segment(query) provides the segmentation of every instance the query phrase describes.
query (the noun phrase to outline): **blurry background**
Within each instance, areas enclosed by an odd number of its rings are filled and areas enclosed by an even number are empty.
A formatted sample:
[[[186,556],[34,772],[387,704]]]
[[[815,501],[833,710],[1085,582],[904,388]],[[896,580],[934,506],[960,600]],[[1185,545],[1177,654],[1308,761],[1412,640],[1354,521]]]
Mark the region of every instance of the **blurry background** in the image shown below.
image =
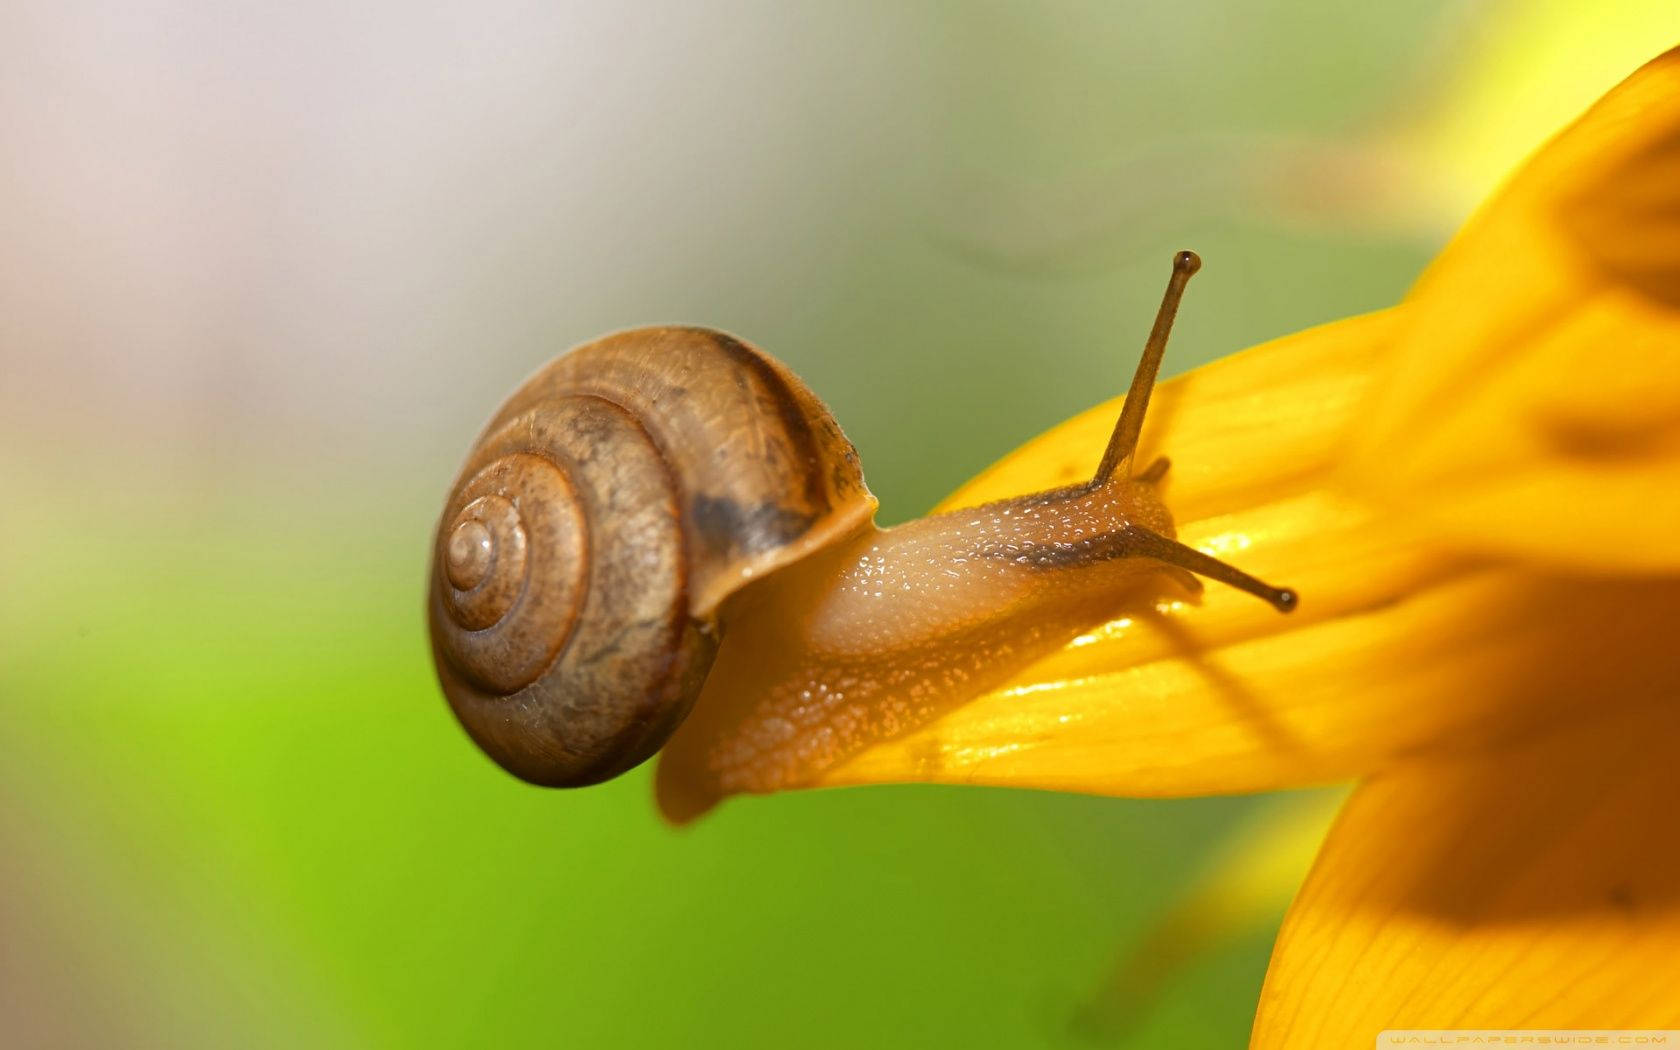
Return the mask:
[[[0,6],[0,1044],[13,1045],[467,1046],[1241,1045],[1279,914],[1211,945],[1136,1002],[1109,978],[1255,804],[1244,799],[1143,802],[919,786],[737,800],[684,834],[659,824],[645,769],[588,792],[543,793],[499,774],[457,730],[433,683],[421,609],[433,515],[476,428],[524,376],[562,349],[613,328],[680,320],[731,329],[783,358],[828,401],[858,447],[887,522],[909,518],[1019,442],[1124,386],[1176,248],[1205,256],[1168,360],[1175,372],[1269,337],[1391,303],[1508,164],[1611,83],[1680,37],[1680,16],[1644,0],[1607,13],[1560,2],[1290,3],[518,3],[22,3]]]

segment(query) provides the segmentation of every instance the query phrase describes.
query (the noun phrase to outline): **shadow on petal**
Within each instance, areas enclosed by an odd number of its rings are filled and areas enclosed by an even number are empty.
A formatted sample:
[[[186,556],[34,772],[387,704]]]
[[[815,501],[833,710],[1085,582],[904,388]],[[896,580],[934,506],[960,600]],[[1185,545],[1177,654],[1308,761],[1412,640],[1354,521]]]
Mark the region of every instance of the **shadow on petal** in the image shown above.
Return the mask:
[[[1341,481],[1351,492],[1414,517],[1456,547],[1588,571],[1680,571],[1680,533],[1670,525],[1680,514],[1680,376],[1674,348],[1680,344],[1680,52],[1678,48],[1645,65],[1546,145],[1477,213],[1421,278],[1403,307],[1407,320],[1350,438]]]
[[[1384,1028],[1500,1027],[1557,1028],[1673,1027],[1680,1024],[1680,984],[1674,981],[1673,951],[1680,938],[1680,841],[1671,828],[1680,797],[1669,750],[1680,734],[1680,713],[1667,696],[1645,704],[1625,704],[1609,689],[1594,698],[1594,718],[1525,737],[1492,752],[1411,763],[1361,785],[1337,822],[1283,928],[1269,972],[1255,1028],[1255,1047],[1365,1046]]]
[[[1680,116],[1674,127],[1651,142],[1643,143],[1605,175],[1602,185],[1589,186],[1556,211],[1557,221],[1576,238],[1586,255],[1602,264],[1611,280],[1631,287],[1671,309],[1680,310]]]

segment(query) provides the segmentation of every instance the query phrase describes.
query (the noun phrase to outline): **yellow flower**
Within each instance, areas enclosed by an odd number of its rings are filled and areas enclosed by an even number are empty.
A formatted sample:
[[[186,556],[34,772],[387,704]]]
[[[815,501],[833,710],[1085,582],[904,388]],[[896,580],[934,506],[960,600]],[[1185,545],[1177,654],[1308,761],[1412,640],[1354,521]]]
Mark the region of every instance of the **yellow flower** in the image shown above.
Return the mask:
[[[902,726],[836,764],[813,763],[801,786],[936,780],[1142,796],[1246,792],[1360,777],[1280,934],[1255,1026],[1256,1047],[1365,1045],[1387,1027],[1680,1027],[1680,842],[1671,829],[1680,794],[1666,748],[1680,733],[1680,211],[1680,49],[1643,67],[1535,155],[1457,236],[1399,307],[1279,339],[1194,372],[1157,390],[1138,459],[1172,456],[1164,492],[1184,542],[1299,590],[1300,610],[1287,618],[1227,588],[1210,587],[1199,601],[1143,603],[924,725]],[[1102,454],[1118,404],[1095,407],[1017,451],[953,495],[946,510],[1078,480]]]

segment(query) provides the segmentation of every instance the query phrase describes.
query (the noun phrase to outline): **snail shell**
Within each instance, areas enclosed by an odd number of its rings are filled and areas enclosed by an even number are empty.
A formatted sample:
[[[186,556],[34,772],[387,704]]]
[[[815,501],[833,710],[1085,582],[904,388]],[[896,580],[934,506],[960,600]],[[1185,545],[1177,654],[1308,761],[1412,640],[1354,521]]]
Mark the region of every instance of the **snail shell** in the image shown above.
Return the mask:
[[[786,368],[760,351],[721,332],[665,326],[621,332],[574,349],[536,373],[503,405],[475,444],[448,497],[434,544],[429,616],[437,673],[449,702],[470,736],[502,766],[526,781],[570,787],[606,780],[645,760],[668,738],[693,704],[715,655],[717,607],[746,583],[857,531],[872,518],[876,502],[865,486],[855,451],[823,404]]]

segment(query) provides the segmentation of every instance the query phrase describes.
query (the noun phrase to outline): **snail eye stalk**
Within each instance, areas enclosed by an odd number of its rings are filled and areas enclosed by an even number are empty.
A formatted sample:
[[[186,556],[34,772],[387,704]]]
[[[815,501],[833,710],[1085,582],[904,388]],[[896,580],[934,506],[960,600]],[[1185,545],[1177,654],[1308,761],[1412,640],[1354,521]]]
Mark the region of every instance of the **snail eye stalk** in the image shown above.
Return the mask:
[[[1138,442],[1144,417],[1182,296],[1189,280],[1201,267],[1200,257],[1192,251],[1180,251],[1174,258],[1173,270],[1110,441],[1093,480],[1098,484],[1106,483],[1129,466]]]
[[[1128,478],[1146,411],[1176,315],[1189,279],[1201,268],[1201,259],[1192,251],[1180,251],[1174,257],[1172,273],[1112,435],[1092,482],[1096,486],[1108,485],[1116,478]],[[1128,524],[1123,532],[1128,551],[1225,584],[1261,598],[1280,612],[1294,611],[1299,597],[1293,589],[1274,587],[1214,557],[1137,524]],[[1156,485],[1166,474],[1168,462],[1163,456],[1133,479]]]
[[[1179,542],[1134,524],[1126,529],[1127,546],[1133,553],[1154,559],[1228,585],[1264,600],[1280,612],[1292,612],[1297,605],[1298,595],[1293,589],[1273,587],[1229,564]]]

